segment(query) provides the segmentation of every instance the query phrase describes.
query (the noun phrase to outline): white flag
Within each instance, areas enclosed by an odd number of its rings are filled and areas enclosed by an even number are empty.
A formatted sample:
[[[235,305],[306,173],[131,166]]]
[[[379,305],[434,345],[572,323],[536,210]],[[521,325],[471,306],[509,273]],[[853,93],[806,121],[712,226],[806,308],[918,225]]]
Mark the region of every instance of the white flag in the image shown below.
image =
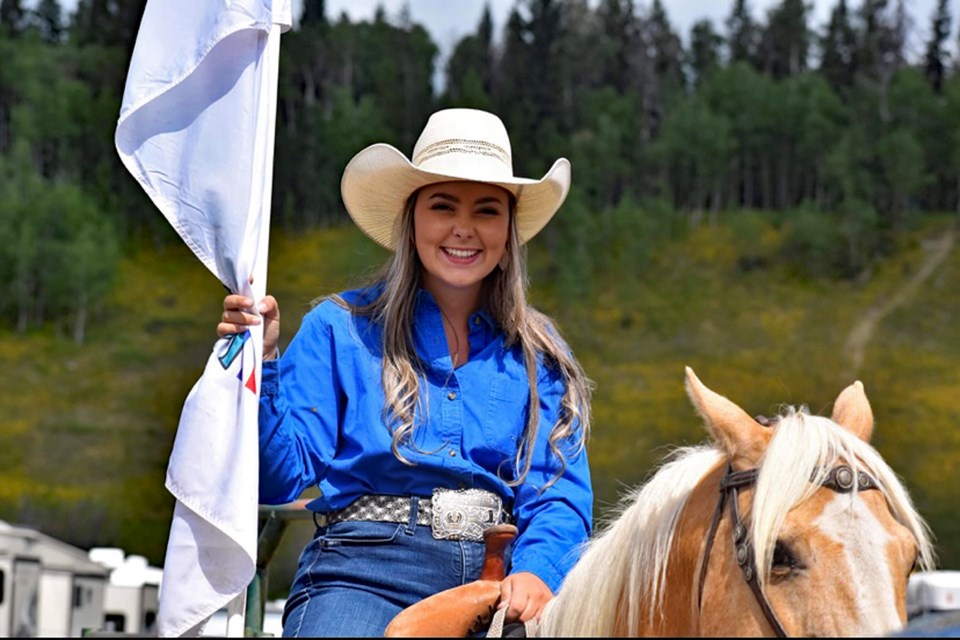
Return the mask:
[[[115,142],[122,161],[195,254],[231,290],[259,301],[265,295],[280,32],[291,25],[289,0],[148,0],[130,65]],[[158,620],[158,631],[165,636],[199,633],[211,615],[244,591],[256,571],[258,472],[258,411],[262,330],[258,325],[246,334],[218,341],[202,376],[186,399],[168,468],[166,485],[177,500],[165,559]]]

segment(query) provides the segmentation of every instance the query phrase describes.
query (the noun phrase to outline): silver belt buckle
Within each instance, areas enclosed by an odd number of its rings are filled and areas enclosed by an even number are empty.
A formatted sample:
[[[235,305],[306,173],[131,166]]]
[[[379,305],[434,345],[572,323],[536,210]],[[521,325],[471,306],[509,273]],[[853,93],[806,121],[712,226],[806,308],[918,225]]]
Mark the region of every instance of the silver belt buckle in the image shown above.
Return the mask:
[[[493,493],[478,489],[454,490],[435,488],[432,497],[432,520],[431,524],[432,534],[435,539],[443,539],[483,541],[483,531],[499,523],[502,506],[501,498]]]

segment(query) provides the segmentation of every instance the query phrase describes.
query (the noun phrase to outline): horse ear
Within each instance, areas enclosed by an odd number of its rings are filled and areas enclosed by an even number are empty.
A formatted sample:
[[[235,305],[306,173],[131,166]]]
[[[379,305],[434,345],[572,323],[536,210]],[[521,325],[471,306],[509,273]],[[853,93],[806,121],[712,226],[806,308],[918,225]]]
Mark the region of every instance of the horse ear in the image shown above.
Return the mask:
[[[722,445],[738,470],[756,467],[771,438],[771,430],[759,424],[736,404],[706,387],[697,377],[690,367],[686,367],[686,387],[689,398],[698,412],[704,419],[715,440]]]
[[[860,381],[856,381],[841,392],[834,404],[832,420],[866,442],[870,441],[874,425],[874,420],[871,407],[865,393],[863,385]]]

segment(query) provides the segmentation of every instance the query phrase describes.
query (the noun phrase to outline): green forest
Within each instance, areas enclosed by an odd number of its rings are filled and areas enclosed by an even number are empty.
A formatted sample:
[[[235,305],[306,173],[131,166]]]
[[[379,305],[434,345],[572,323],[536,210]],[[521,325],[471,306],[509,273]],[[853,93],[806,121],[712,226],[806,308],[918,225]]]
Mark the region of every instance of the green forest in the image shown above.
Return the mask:
[[[557,156],[571,159],[575,184],[566,205],[530,248],[533,303],[555,316],[596,387],[592,460],[600,521],[623,489],[642,480],[670,446],[699,442],[705,436],[683,393],[683,365],[693,366],[706,384],[755,413],[775,414],[785,402],[823,413],[845,385],[863,379],[877,415],[876,446],[904,480],[937,537],[942,566],[959,568],[960,434],[955,426],[960,388],[960,339],[952,328],[960,312],[960,261],[951,248],[960,205],[960,62],[955,56],[960,37],[948,0],[938,0],[931,16],[911,16],[905,0],[836,0],[826,24],[815,24],[804,0],[781,0],[761,15],[748,0],[733,0],[721,25],[703,19],[681,34],[662,0],[518,0],[504,25],[495,28],[490,9],[444,60],[429,33],[404,10],[359,22],[328,16],[323,0],[305,0],[296,26],[282,37],[269,287],[295,319],[313,297],[351,284],[382,260],[384,254],[352,228],[339,199],[340,174],[352,155],[372,142],[389,142],[408,154],[430,112],[445,106],[479,107],[499,114],[511,132],[516,175],[541,176]],[[162,481],[180,409],[212,346],[223,289],[182,244],[119,161],[112,142],[128,65],[145,0],[80,0],[70,14],[55,0],[0,0],[0,408],[0,518],[36,526],[80,546],[117,545],[161,563],[173,503]],[[442,63],[442,90],[433,80]]]

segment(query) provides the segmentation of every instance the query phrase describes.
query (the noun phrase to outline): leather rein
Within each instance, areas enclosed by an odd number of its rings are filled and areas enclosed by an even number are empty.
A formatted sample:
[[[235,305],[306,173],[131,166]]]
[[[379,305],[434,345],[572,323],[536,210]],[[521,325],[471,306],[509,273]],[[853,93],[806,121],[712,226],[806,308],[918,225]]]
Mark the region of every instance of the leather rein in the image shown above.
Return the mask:
[[[752,544],[747,534],[747,530],[740,515],[738,503],[739,490],[751,487],[755,484],[760,471],[756,469],[735,472],[728,462],[726,475],[719,482],[719,496],[710,527],[701,563],[698,597],[698,612],[702,607],[702,599],[710,555],[718,527],[723,515],[725,503],[729,503],[729,508],[737,563],[743,572],[744,577],[764,615],[777,637],[784,638],[788,636],[766,597],[759,583]],[[850,493],[855,488],[860,491],[880,489],[877,482],[869,475],[862,471],[856,472],[847,464],[840,464],[833,467],[822,481],[821,486],[839,493]],[[817,474],[816,468],[811,476],[811,482]]]

